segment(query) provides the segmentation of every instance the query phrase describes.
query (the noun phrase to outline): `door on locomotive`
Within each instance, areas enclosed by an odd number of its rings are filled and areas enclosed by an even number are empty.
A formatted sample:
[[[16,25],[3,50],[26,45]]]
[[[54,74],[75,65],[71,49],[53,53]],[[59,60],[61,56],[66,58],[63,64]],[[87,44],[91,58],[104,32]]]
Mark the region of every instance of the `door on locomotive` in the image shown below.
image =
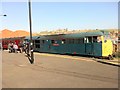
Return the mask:
[[[34,36],[32,37],[33,43],[33,50],[39,52],[40,48],[40,36]]]
[[[87,37],[83,38],[85,39],[85,51],[86,55],[92,55],[93,54],[92,50],[93,52],[93,48],[92,37]]]
[[[98,36],[94,37],[96,36],[92,37],[92,41],[91,39],[92,43],[90,44],[91,43],[87,44],[86,45],[86,53],[92,53],[93,56],[102,57],[109,57],[107,58],[112,59],[113,49],[113,44],[111,39],[110,38],[106,38],[106,35],[100,35]],[[94,40],[95,38],[95,42]]]
[[[101,40],[99,40],[98,41],[98,37],[99,39],[102,37],[100,36],[87,36],[84,38],[85,48],[85,53],[86,55],[97,56],[102,56],[102,44]]]

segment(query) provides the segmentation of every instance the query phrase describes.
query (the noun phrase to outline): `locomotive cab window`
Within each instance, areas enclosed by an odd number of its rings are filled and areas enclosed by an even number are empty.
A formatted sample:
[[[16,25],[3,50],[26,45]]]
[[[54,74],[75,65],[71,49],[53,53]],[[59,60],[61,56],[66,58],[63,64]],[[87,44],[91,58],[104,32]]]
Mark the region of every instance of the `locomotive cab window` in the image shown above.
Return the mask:
[[[86,43],[92,43],[93,39],[92,41],[92,37],[86,37],[85,41],[86,39]]]
[[[93,36],[93,42],[97,42],[97,36]]]

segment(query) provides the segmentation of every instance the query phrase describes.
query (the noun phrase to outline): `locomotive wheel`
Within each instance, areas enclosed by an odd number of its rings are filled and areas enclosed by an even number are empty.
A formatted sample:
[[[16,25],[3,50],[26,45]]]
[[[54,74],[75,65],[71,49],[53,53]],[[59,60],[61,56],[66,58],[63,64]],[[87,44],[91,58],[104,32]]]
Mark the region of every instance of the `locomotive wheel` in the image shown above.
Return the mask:
[[[108,60],[113,60],[113,56],[109,55],[108,58]]]

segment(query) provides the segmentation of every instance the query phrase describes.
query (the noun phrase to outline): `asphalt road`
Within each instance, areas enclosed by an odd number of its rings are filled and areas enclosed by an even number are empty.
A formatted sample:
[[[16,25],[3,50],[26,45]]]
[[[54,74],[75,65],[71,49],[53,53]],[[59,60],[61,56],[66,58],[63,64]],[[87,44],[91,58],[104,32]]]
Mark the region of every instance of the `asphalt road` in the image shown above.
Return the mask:
[[[28,59],[25,55],[24,53],[16,53],[18,54],[12,53],[8,53],[7,51],[3,51],[2,54],[2,88],[117,88],[118,86],[118,67],[104,64],[97,62],[96,62],[91,58],[72,56],[61,55],[49,54],[39,53],[35,53],[35,63],[31,65]]]

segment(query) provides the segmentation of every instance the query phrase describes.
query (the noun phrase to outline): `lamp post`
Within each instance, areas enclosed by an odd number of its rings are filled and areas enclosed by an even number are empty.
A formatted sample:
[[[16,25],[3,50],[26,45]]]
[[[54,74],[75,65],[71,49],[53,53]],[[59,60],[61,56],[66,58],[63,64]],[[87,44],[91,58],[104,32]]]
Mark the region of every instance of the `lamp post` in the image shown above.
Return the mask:
[[[7,16],[5,13],[4,15],[0,15],[1,16]]]
[[[2,15],[0,15],[0,16],[4,16],[4,17],[8,15],[4,14]],[[0,50],[2,46],[2,44],[0,46]],[[1,42],[2,43],[2,40],[0,40],[0,44]],[[0,31],[0,33],[1,33],[1,32]]]
[[[31,12],[31,0],[28,1],[29,9],[29,20],[30,32],[30,44],[31,56],[30,54],[31,58],[31,64],[35,63],[34,62],[34,57],[33,50],[33,46],[32,33],[32,25]]]

